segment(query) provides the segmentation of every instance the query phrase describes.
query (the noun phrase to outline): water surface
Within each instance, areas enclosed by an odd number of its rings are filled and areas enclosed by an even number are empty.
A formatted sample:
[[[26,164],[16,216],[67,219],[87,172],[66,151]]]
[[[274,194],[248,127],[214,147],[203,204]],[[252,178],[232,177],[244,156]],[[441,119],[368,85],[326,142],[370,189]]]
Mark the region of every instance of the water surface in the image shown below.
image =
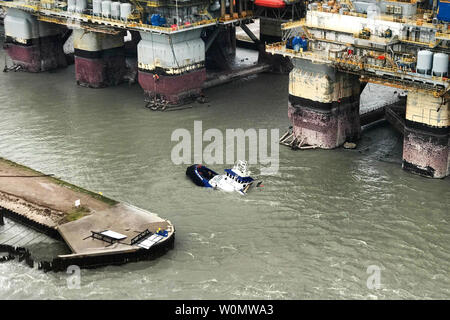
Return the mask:
[[[193,120],[203,120],[203,129],[252,128],[279,128],[282,134],[289,124],[287,116],[288,79],[286,75],[265,74],[207,90],[210,103],[175,112],[153,112],[144,108],[142,92],[138,85],[94,90],[76,86],[72,67],[51,73],[33,74],[14,72],[0,74],[0,156],[4,157],[121,201],[125,201],[154,212],[172,221],[177,229],[175,249],[156,260],[82,271],[81,290],[67,289],[65,273],[43,273],[16,262],[0,264],[0,299],[62,299],[83,298],[154,299],[259,299],[450,298],[450,237],[449,233],[450,179],[432,180],[416,176],[401,170],[402,137],[387,125],[381,125],[365,132],[356,150],[324,150],[296,151],[280,146],[280,169],[277,175],[263,177],[265,186],[244,197],[198,188],[185,178],[185,165],[173,165],[169,156],[175,143],[169,140],[174,129],[181,128],[193,130]],[[363,109],[393,98],[393,90],[373,86],[363,94]],[[371,264],[381,267],[381,289],[367,289],[367,269]],[[58,245],[51,240],[37,249]],[[216,165],[213,169],[222,170],[226,165]],[[5,60],[2,50],[0,60]]]

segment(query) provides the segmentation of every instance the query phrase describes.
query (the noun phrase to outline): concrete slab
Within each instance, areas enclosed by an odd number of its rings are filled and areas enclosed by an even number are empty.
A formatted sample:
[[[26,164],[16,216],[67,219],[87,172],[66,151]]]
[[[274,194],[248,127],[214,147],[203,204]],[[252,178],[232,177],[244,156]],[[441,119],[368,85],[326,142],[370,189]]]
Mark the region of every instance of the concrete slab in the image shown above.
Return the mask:
[[[49,227],[54,227],[60,224],[67,222],[67,217],[77,209],[74,206],[76,200],[81,200],[81,204],[85,210],[85,214],[93,213],[99,211],[104,210],[117,203],[116,201],[103,197],[100,195],[83,189],[39,172],[4,159],[0,158],[0,206],[10,210],[31,220],[45,225]]]
[[[101,254],[106,254],[111,252],[130,251],[141,249],[136,245],[131,245],[131,239],[147,229],[154,233],[160,228],[163,230],[168,230],[169,234],[168,238],[173,234],[174,230],[170,222],[161,218],[155,214],[140,209],[127,204],[120,203],[110,208],[57,227],[59,232],[72,251],[77,254],[90,254],[94,253]],[[111,230],[127,236],[127,238],[112,245],[109,243],[98,239],[88,238],[92,231],[100,232],[106,230]]]

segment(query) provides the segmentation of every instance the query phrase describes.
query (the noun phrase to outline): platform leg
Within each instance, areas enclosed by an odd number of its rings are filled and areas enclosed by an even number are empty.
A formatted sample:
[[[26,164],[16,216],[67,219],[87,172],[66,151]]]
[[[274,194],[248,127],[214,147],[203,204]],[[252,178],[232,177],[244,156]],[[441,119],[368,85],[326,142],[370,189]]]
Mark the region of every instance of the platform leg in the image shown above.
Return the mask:
[[[295,137],[303,144],[314,146],[325,149],[332,149],[338,147],[348,140],[352,142],[359,139],[361,130],[359,114],[360,90],[360,84],[357,76],[340,72],[331,67],[325,65],[313,64],[305,60],[293,59],[294,67],[290,74],[288,115],[293,127]]]
[[[125,48],[124,45],[124,34],[112,35],[90,32],[86,32],[82,29],[74,29],[74,46],[75,74],[77,83],[82,86],[93,88],[100,88],[118,85],[123,81],[126,73]]]
[[[436,97],[426,92],[411,91],[408,92],[403,147],[403,169],[413,173],[432,178],[443,178],[449,175],[450,169],[450,136],[449,132],[450,124],[450,112],[447,97]]]
[[[158,105],[164,106],[179,105],[191,100],[201,95],[203,84],[206,79],[205,58],[205,44],[201,37],[201,29],[195,29],[170,35],[160,34],[152,34],[145,32],[141,33],[141,40],[138,45],[138,81],[143,90],[147,101],[151,101]]]
[[[53,70],[59,68],[63,68],[67,66],[67,60],[63,50],[64,40],[63,34],[67,29],[59,25],[44,22],[40,21],[34,16],[29,13],[13,8],[8,8],[7,14],[4,20],[5,37],[4,48],[7,54],[10,58],[15,66],[20,66],[21,70],[29,72],[39,72]]]

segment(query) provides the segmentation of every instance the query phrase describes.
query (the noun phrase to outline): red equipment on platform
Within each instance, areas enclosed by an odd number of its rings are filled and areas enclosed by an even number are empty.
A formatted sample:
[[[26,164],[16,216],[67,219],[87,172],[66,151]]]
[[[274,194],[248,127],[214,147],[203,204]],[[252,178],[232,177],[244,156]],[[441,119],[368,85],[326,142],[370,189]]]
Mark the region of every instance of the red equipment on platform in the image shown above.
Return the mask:
[[[284,1],[282,0],[255,0],[254,3],[257,7],[258,6],[273,8],[284,8],[286,5]]]

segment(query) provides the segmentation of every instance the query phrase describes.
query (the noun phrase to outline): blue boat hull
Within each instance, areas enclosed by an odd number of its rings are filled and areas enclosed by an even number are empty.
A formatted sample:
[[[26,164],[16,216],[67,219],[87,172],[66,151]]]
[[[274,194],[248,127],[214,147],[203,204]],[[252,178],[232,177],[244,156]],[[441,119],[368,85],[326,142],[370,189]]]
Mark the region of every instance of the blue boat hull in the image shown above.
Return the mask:
[[[196,164],[194,164],[186,169],[186,175],[198,186],[212,188],[212,187],[209,183],[210,179],[218,174],[214,171],[202,165]]]

